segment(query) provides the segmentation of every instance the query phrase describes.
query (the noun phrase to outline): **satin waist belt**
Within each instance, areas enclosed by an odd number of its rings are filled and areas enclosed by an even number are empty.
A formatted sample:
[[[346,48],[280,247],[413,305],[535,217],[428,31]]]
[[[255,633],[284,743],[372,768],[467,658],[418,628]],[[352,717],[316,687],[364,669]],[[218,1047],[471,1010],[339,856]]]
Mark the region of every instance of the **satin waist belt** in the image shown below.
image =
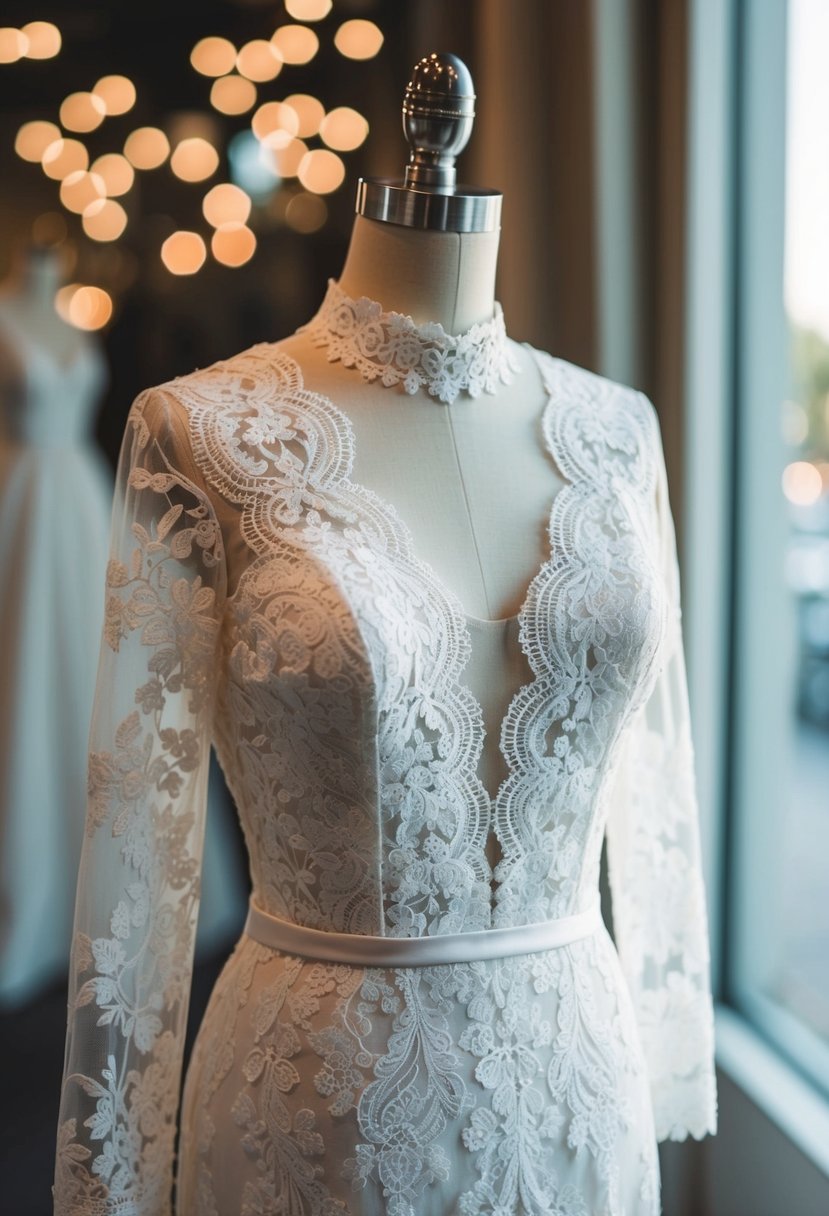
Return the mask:
[[[265,912],[251,900],[243,932],[260,943],[278,950],[308,958],[368,966],[420,966],[485,960],[541,951],[568,944],[590,935],[603,925],[599,900],[587,910],[575,915],[526,925],[412,938],[399,938],[324,930],[305,927]]]

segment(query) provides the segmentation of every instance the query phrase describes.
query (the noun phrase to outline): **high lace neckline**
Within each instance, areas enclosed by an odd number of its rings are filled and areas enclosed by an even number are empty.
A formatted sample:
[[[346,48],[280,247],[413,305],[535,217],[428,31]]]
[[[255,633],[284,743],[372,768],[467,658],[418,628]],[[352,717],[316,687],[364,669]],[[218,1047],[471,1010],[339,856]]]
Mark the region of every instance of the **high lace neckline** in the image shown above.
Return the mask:
[[[461,334],[451,335],[438,323],[417,324],[411,316],[383,309],[380,303],[365,296],[355,299],[346,294],[335,280],[330,279],[325,297],[316,315],[296,332],[307,334],[314,345],[326,348],[328,361],[341,361],[345,367],[355,367],[367,382],[378,381],[388,387],[400,385],[410,395],[422,388],[444,404],[451,404],[462,391],[475,398],[483,391],[493,394],[500,383],[510,383],[519,366],[508,340],[501,306],[496,301],[492,318],[474,325]]]

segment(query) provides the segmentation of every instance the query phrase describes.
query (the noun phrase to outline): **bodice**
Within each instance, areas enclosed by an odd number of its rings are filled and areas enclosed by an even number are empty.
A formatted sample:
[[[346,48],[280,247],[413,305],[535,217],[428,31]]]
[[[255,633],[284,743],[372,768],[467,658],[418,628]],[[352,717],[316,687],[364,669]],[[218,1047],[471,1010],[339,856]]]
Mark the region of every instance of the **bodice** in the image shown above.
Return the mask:
[[[214,732],[215,746],[246,831],[255,896],[261,907],[314,928],[404,936],[510,926],[581,912],[595,896],[609,776],[624,727],[654,682],[668,614],[656,513],[657,422],[645,397],[536,351],[547,390],[540,432],[567,484],[554,495],[548,524],[549,554],[530,585],[503,660],[510,694],[497,705],[500,672],[494,672],[492,698],[480,696],[487,677],[474,661],[473,626],[455,596],[414,551],[406,522],[370,488],[350,480],[356,440],[347,413],[305,385],[300,364],[278,344],[265,344],[164,387],[209,500],[223,504],[221,533],[227,547],[245,538],[244,569],[223,604]]]

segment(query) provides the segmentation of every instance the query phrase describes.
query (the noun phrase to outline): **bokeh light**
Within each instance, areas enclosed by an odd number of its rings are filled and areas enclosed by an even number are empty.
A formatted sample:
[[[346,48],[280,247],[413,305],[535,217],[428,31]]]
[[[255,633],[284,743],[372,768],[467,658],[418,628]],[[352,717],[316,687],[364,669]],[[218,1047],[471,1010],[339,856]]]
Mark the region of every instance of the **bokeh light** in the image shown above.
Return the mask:
[[[226,223],[246,223],[251,211],[251,200],[247,193],[238,186],[230,183],[222,183],[212,188],[205,196],[202,206],[204,217],[215,229]]]
[[[257,109],[251,121],[251,127],[257,138],[270,147],[284,147],[299,130],[299,116],[293,108],[282,102],[271,101],[264,104]]]
[[[110,320],[113,310],[112,299],[106,291],[97,287],[73,283],[60,288],[56,294],[55,303],[56,311],[64,320],[80,329],[90,331],[101,329]]]
[[[287,205],[285,213],[285,220],[292,229],[300,233],[309,234],[317,231],[323,227],[327,218],[328,210],[325,201],[318,195],[300,191],[291,198]]]
[[[314,149],[304,154],[297,170],[297,176],[306,190],[316,194],[325,194],[336,190],[343,182],[345,175],[345,167],[341,158],[335,153],[326,149]]]
[[[285,6],[287,13],[297,21],[320,21],[332,10],[332,0],[285,0]]]
[[[272,148],[263,145],[263,149],[273,167],[274,171],[279,177],[288,178],[297,176],[300,164],[308,151],[307,146],[304,141],[298,138],[291,138],[286,146]]]
[[[250,80],[238,75],[228,75],[216,79],[211,87],[210,100],[215,109],[227,115],[235,115],[243,113],[249,110],[255,105],[257,97],[256,87]]]
[[[62,41],[60,30],[53,23],[42,21],[32,21],[23,26],[21,32],[27,41],[26,57],[30,59],[41,60],[55,57],[61,49]]]
[[[91,172],[98,174],[103,180],[107,196],[112,197],[121,196],[130,190],[134,181],[134,169],[125,156],[117,153],[108,153],[97,158],[91,166]]]
[[[196,137],[181,140],[174,150],[171,159],[172,172],[183,181],[194,182],[204,180],[216,172],[219,164],[219,157],[215,148],[203,138]]]
[[[143,127],[135,130],[127,138],[124,145],[124,155],[135,169],[144,170],[154,169],[163,164],[169,154],[170,146],[167,137],[163,131],[155,127]]]
[[[271,39],[273,44],[286,64],[300,65],[309,62],[317,52],[319,45],[319,39],[314,31],[305,26],[299,25],[285,25],[276,30]]]
[[[214,233],[211,239],[211,251],[215,259],[222,264],[231,267],[238,267],[249,261],[256,249],[256,239],[254,234],[244,223],[230,222],[221,225]]]
[[[43,154],[41,162],[44,173],[49,177],[55,180],[61,180],[74,171],[87,169],[89,164],[88,152],[84,144],[77,140],[69,138],[58,138],[48,145]]]
[[[821,495],[823,487],[821,474],[811,461],[795,461],[788,464],[783,471],[782,480],[782,487],[787,500],[796,505],[806,506],[816,502]]]
[[[283,61],[281,54],[273,43],[261,39],[257,39],[247,43],[241,48],[236,59],[236,67],[238,72],[249,80],[256,82],[265,82],[275,79],[281,70]]]
[[[338,29],[334,39],[337,50],[344,56],[351,59],[362,60],[374,57],[382,47],[384,39],[382,32],[375,23],[362,19],[353,19],[345,22]]]
[[[110,199],[102,199],[90,204],[83,212],[82,222],[85,233],[90,238],[100,242],[112,241],[118,239],[125,230],[127,223],[127,215],[123,207],[118,203]]]
[[[232,71],[236,61],[236,47],[228,40],[222,37],[210,36],[202,39],[193,47],[190,58],[191,64],[196,71],[203,75],[210,77],[220,77]]]
[[[337,151],[350,151],[361,145],[368,135],[369,127],[367,120],[357,111],[348,107],[338,107],[327,113],[320,124],[320,136],[329,147]]]
[[[178,230],[166,239],[161,248],[161,258],[166,268],[172,273],[178,275],[187,275],[196,273],[204,264],[206,257],[206,249],[204,241],[197,232]]]
[[[72,172],[63,178],[60,189],[60,201],[68,210],[81,215],[89,204],[105,197],[105,185],[103,179],[97,174],[82,170]]]
[[[293,94],[285,98],[284,104],[294,110],[298,119],[298,127],[295,133],[304,138],[316,135],[320,129],[320,125],[325,115],[325,108],[318,99],[308,94]]]
[[[227,151],[230,175],[234,182],[240,185],[251,198],[261,203],[270,198],[278,184],[279,178],[269,152],[250,130],[240,130],[229,141]]]
[[[88,132],[97,128],[102,122],[106,114],[106,110],[103,100],[94,93],[86,92],[75,92],[66,97],[60,107],[60,121],[65,129],[76,132]]]
[[[19,129],[15,141],[15,151],[22,159],[34,163],[40,163],[47,147],[52,143],[61,138],[60,129],[53,123],[45,121],[35,120],[24,123]]]
[[[28,40],[21,30],[13,27],[0,27],[0,63],[14,63],[26,55],[28,48]]]
[[[116,74],[101,77],[94,87],[93,94],[103,102],[107,117],[118,116],[129,112],[135,104],[136,98],[136,90],[134,84],[125,76]]]

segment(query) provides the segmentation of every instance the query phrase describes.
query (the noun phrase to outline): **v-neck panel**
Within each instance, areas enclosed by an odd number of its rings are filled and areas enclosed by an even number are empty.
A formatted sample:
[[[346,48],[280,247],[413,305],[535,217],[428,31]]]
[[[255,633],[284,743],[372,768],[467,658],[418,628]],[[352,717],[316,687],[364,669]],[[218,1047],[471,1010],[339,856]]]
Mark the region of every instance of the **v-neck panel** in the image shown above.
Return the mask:
[[[440,829],[448,858],[454,859],[465,876],[463,928],[495,927],[523,914],[522,909],[552,907],[546,893],[528,902],[526,883],[543,861],[536,839],[545,791],[572,740],[568,733],[556,741],[555,756],[546,742],[571,676],[567,649],[568,606],[565,598],[548,621],[551,595],[569,570],[578,579],[584,578],[582,540],[589,542],[597,517],[583,518],[574,532],[573,507],[589,512],[593,494],[604,501],[607,487],[620,485],[618,470],[601,468],[602,486],[592,446],[619,440],[605,435],[589,411],[595,397],[566,382],[572,365],[526,345],[540,371],[545,401],[540,412],[541,440],[564,484],[552,497],[547,526],[549,546],[525,593],[518,616],[518,644],[531,675],[510,698],[497,726],[505,776],[490,793],[478,774],[486,733],[482,703],[463,676],[472,654],[471,625],[459,598],[416,551],[405,517],[378,492],[352,479],[356,443],[350,416],[330,396],[305,386],[300,361],[277,343],[263,343],[250,351],[251,369],[231,372],[231,380],[221,384],[229,368],[219,364],[217,392],[190,398],[195,457],[209,483],[230,499],[245,504],[240,529],[251,550],[265,560],[280,535],[296,538],[297,551],[314,549],[332,523],[354,561],[379,560],[387,613],[408,603],[421,615],[412,619],[407,652],[411,662],[411,699],[402,700],[386,682],[381,651],[373,650],[372,579],[352,585],[334,560],[329,565],[359,629],[364,620],[366,655],[378,684],[378,726],[383,732],[415,729],[409,715],[419,718],[418,739],[409,744],[413,762],[419,748],[434,748],[433,768],[427,763],[422,778],[431,772],[436,796],[452,822]],[[222,411],[210,408],[227,394],[240,372],[246,379],[245,395],[260,419],[245,442],[260,448],[261,456],[245,456]],[[243,571],[229,602],[241,594],[256,561]],[[496,865],[487,853],[493,834],[501,846]],[[283,444],[284,454],[266,457],[263,444]],[[304,459],[284,446],[295,440],[304,449]],[[569,716],[565,731],[573,730],[581,715]],[[457,927],[457,909],[445,922]],[[268,460],[282,476],[268,475]],[[570,777],[578,790],[578,764]],[[392,885],[388,915],[396,907]],[[399,669],[388,673],[395,688]]]
[[[322,403],[336,424],[342,450],[336,454],[345,471],[326,485],[326,491],[352,502],[364,502],[374,509],[395,535],[399,549],[443,601],[464,658],[457,675],[453,676],[458,698],[473,710],[480,745],[468,775],[479,788],[487,803],[487,823],[480,849],[489,892],[489,927],[496,921],[501,885],[489,860],[488,847],[491,835],[495,832],[504,860],[507,854],[506,843],[497,832],[498,809],[517,774],[516,765],[505,747],[505,733],[512,710],[522,697],[529,695],[541,676],[534,666],[526,644],[527,628],[534,590],[550,575],[558,556],[553,540],[555,518],[566,498],[577,492],[577,482],[562,469],[552,438],[553,430],[550,424],[553,414],[568,398],[556,396],[548,367],[560,362],[552,356],[546,356],[527,343],[522,343],[532,356],[541,378],[544,400],[537,423],[541,433],[541,443],[563,484],[554,495],[545,518],[548,552],[538,565],[525,590],[519,612],[508,618],[489,620],[468,615],[457,593],[444,582],[430,562],[419,555],[414,545],[412,530],[396,506],[371,487],[352,478],[357,446],[354,424],[349,415],[326,394],[305,388],[307,395]],[[472,627],[503,628],[516,621],[518,625],[518,644],[532,675],[510,698],[498,729],[498,743],[506,774],[491,794],[477,773],[486,736],[483,704],[462,677],[472,652]]]
[[[539,373],[543,398],[543,403],[533,425],[538,444],[562,483],[550,501],[550,505],[542,518],[547,551],[536,565],[523,591],[518,611],[505,617],[493,618],[480,617],[467,612],[459,593],[448,585],[430,560],[419,553],[415,544],[413,530],[397,506],[368,484],[352,477],[357,449],[356,429],[350,415],[327,394],[318,390],[308,390],[324,401],[327,409],[337,416],[347,437],[344,447],[349,453],[348,472],[339,482],[347,481],[371,498],[384,515],[393,519],[415,564],[426,571],[431,581],[447,600],[451,599],[458,615],[467,627],[475,627],[483,631],[505,629],[520,623],[533,584],[542,572],[554,562],[556,557],[552,541],[552,518],[556,500],[574,485],[573,478],[565,473],[550,441],[549,420],[555,403],[553,390],[543,362],[544,356],[527,341],[522,346],[529,352]]]

